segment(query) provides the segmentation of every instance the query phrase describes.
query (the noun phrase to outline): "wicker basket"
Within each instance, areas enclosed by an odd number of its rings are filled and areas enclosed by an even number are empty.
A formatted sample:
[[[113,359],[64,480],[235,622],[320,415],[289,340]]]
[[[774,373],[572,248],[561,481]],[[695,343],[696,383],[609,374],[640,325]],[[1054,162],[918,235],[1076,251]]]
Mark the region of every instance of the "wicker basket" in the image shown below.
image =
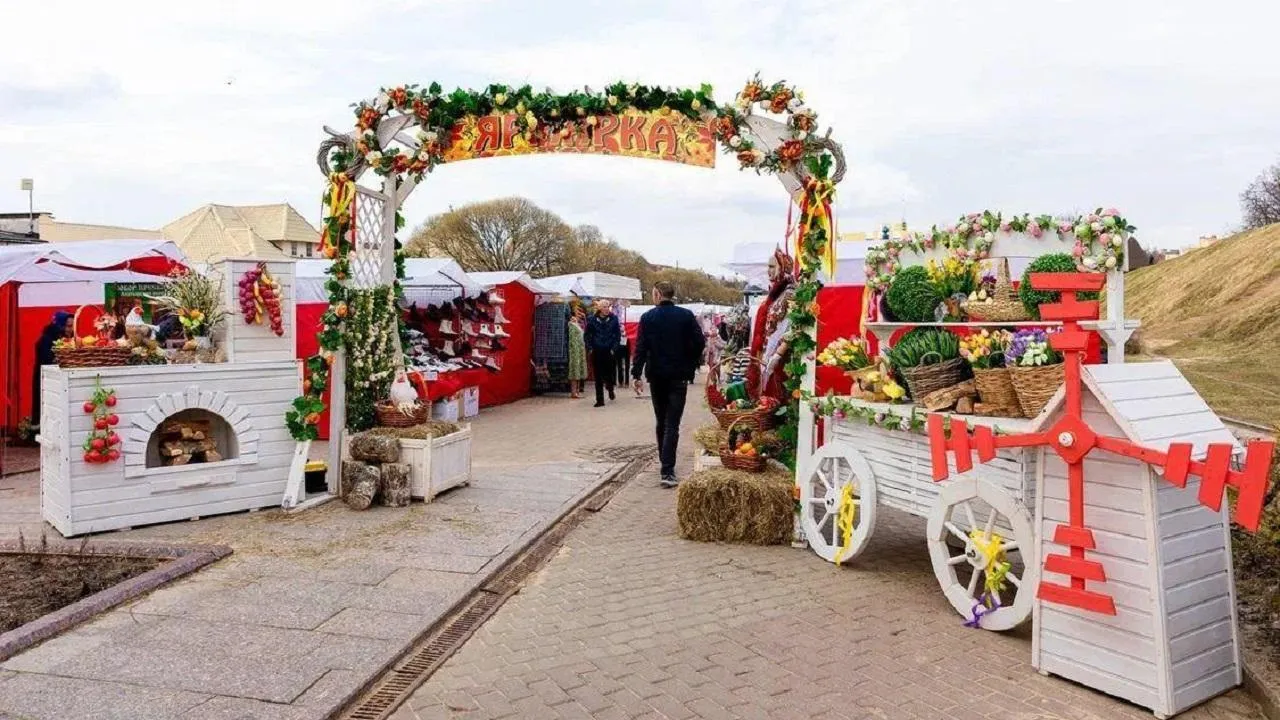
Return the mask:
[[[1033,366],[1014,366],[1009,368],[1012,382],[1017,394],[1019,404],[1025,417],[1032,418],[1038,416],[1064,381],[1064,365],[1060,363],[1055,365]]]
[[[729,439],[732,435],[735,427],[742,425],[746,429],[752,432],[753,440],[762,428],[753,416],[747,415],[738,418],[727,428],[719,447],[719,453],[722,466],[728,469],[737,470],[754,473],[762,472],[767,464],[767,458],[760,454],[752,456],[734,454],[733,450],[729,444]]]
[[[82,313],[89,305],[78,306],[71,322],[73,330],[72,347],[54,348],[55,360],[60,367],[73,368],[124,366],[128,364],[132,355],[131,348],[118,346],[108,341],[101,345],[83,345],[76,330]]]
[[[754,407],[740,410],[736,409],[726,409],[727,400],[719,388],[719,379],[722,365],[731,364],[732,358],[725,358],[722,362],[712,365],[707,374],[705,391],[708,405],[723,429],[729,429],[736,420],[743,417],[754,417],[760,429],[771,429],[777,425],[777,419],[774,413],[776,409],[765,409]],[[748,387],[748,397],[754,404],[759,402],[758,396],[752,395]],[[751,362],[757,365],[762,365],[758,359],[751,357]]]
[[[412,413],[406,414],[394,405],[388,402],[380,402],[375,405],[377,424],[383,427],[400,428],[413,427],[427,422],[430,418],[430,405],[418,401]]]
[[[912,398],[918,400],[934,391],[951,387],[967,379],[968,365],[962,358],[954,358],[939,363],[899,369],[907,385],[908,392]]]
[[[999,322],[1016,322],[1030,319],[1030,315],[1014,290],[1010,277],[1008,262],[1006,258],[1001,258],[997,268],[997,279],[991,298],[985,301],[978,301],[967,303],[964,309],[969,318],[974,321]]]
[[[974,379],[980,402],[985,406],[982,414],[1001,417],[1021,417],[1023,413],[1011,377],[1011,372],[1009,368],[1002,367],[989,369],[973,368]]]

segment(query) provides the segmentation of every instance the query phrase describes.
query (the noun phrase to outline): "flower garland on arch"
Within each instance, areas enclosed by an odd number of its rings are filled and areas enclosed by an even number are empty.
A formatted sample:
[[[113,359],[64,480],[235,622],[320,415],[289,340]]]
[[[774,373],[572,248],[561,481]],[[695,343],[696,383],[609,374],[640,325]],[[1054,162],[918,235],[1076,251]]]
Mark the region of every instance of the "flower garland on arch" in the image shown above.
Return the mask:
[[[1092,213],[1056,218],[1049,215],[1032,216],[1027,214],[1004,217],[1001,213],[988,211],[964,215],[954,224],[941,229],[935,224],[928,233],[910,232],[905,237],[885,239],[882,245],[869,249],[865,261],[865,271],[868,287],[873,290],[885,289],[901,266],[900,257],[903,252],[921,253],[938,248],[950,250],[953,257],[963,262],[986,259],[999,233],[1026,233],[1039,240],[1053,235],[1074,240],[1073,254],[1080,272],[1103,272],[1122,266],[1128,239],[1136,229],[1117,210],[1099,208]]]
[[[459,89],[445,95],[438,83],[383,88],[374,99],[354,104],[355,126],[353,146],[333,151],[322,252],[334,261],[329,282],[330,304],[320,336],[321,353],[308,360],[304,395],[296,400],[287,420],[296,439],[315,439],[333,352],[351,343],[346,319],[336,313],[350,297],[343,287],[351,246],[349,205],[355,186],[344,175],[361,158],[376,174],[418,181],[444,161],[451,130],[464,118],[500,112],[514,112],[518,130],[535,145],[544,136],[583,123],[589,134],[601,116],[631,109],[642,112],[679,113],[692,119],[708,121],[710,132],[741,165],[761,173],[793,172],[807,167],[810,175],[796,200],[801,209],[797,247],[797,279],[795,299],[789,311],[791,358],[785,368],[787,389],[793,402],[779,411],[785,422],[779,434],[787,441],[793,459],[797,436],[798,404],[806,370],[805,359],[814,354],[820,265],[834,263],[833,181],[830,176],[832,158],[827,143],[816,136],[817,114],[805,106],[803,93],[782,81],[767,85],[756,75],[743,86],[733,106],[717,105],[710,86],[679,90],[621,82],[610,83],[601,93],[590,90],[561,94],[496,84],[479,91]],[[758,109],[786,116],[790,137],[768,153],[748,140],[747,119]],[[377,132],[384,119],[408,115],[417,122],[416,150],[382,145]],[[403,278],[403,262],[397,241],[397,278]],[[349,388],[349,404],[363,391]]]

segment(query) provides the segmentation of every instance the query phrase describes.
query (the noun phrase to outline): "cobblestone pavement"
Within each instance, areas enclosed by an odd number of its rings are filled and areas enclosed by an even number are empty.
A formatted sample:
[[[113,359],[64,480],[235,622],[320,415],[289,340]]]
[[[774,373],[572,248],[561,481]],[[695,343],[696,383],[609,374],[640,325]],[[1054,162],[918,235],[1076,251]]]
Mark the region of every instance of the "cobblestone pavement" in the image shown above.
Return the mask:
[[[871,545],[854,567],[836,568],[807,551],[694,543],[677,538],[673,493],[655,487],[656,477],[643,473],[570,537],[563,551],[511,600],[394,715],[394,720],[434,720],[440,718],[644,718],[787,718],[823,720],[838,718],[1055,720],[1105,720],[1152,717],[1150,712],[1030,669],[1030,637],[967,629],[944,599],[933,577],[923,539],[923,520],[885,509]],[[1262,716],[1253,701],[1239,690],[1178,717],[1188,720],[1240,720]]]
[[[159,525],[106,535],[111,539],[228,544],[235,549],[231,557],[84,624],[0,664],[0,719],[47,720],[316,720],[330,716],[343,701],[510,557],[538,536],[556,518],[602,482],[625,459],[584,451],[653,441],[649,404],[637,402],[627,394],[606,409],[558,398],[538,398],[486,411],[473,421],[473,484],[447,492],[434,503],[354,512],[337,501],[293,516],[274,509]],[[39,479],[34,473],[3,478],[18,497],[0,518],[0,537],[22,530],[31,539],[45,529],[39,518]]]

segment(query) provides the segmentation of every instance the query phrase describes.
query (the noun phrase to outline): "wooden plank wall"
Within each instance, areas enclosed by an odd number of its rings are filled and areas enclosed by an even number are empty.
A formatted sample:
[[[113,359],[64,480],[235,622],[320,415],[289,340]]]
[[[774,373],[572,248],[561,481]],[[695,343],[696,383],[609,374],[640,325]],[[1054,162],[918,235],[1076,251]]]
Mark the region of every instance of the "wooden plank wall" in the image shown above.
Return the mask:
[[[296,331],[297,333],[295,263],[291,260],[278,260],[266,262],[267,270],[281,285],[281,310],[285,333],[283,337],[275,335],[266,319],[259,325],[246,323],[240,311],[239,296],[239,282],[245,272],[257,266],[260,261],[249,259],[230,259],[216,265],[214,270],[223,280],[224,303],[230,314],[225,323],[221,336],[222,345],[226,349],[228,363],[289,361],[296,357]]]
[[[121,420],[116,430],[126,441],[126,451],[120,461],[103,465],[89,465],[72,451],[65,473],[59,473],[68,484],[70,534],[79,534],[240,510],[278,505],[288,478],[288,470],[295,444],[284,425],[284,415],[301,388],[298,363],[291,362],[116,368],[57,371],[65,376],[68,389],[66,404],[70,418],[63,433],[70,448],[79,448],[92,429],[92,418],[78,410],[91,393],[100,374],[103,386],[114,389],[118,400],[114,410]],[[147,468],[139,472],[129,465],[131,457],[145,451],[145,441],[138,445],[139,424],[148,425],[148,411],[160,405],[162,397],[176,392],[199,397],[203,392],[223,393],[248,422],[241,424],[247,434],[241,445],[256,443],[256,459],[246,455],[229,461],[174,468]],[[164,413],[182,410],[166,397]]]

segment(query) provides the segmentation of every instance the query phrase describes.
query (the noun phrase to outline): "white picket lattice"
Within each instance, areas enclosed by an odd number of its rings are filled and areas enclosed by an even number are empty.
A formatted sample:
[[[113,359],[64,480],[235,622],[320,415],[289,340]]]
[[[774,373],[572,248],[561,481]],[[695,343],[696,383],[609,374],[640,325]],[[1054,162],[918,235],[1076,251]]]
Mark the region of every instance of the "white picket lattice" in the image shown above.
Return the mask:
[[[350,283],[353,288],[365,290],[383,285],[385,255],[384,247],[394,244],[393,240],[385,237],[385,200],[379,193],[359,187],[354,204],[355,239],[350,268]]]

